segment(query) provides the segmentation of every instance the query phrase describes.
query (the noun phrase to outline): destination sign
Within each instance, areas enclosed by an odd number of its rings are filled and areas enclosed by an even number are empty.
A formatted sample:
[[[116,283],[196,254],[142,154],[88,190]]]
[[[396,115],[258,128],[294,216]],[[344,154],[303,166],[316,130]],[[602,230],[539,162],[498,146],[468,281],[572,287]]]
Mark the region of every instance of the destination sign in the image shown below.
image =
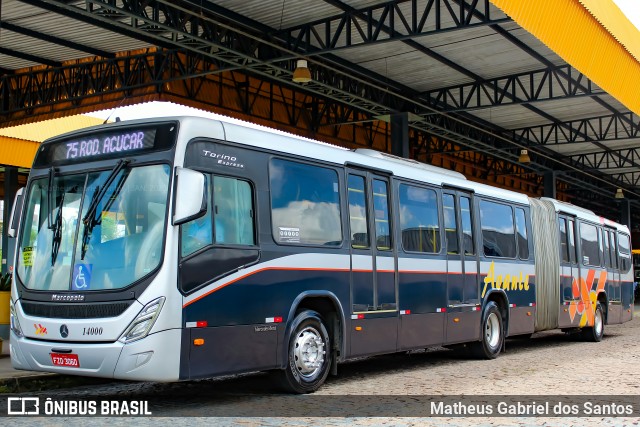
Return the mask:
[[[105,155],[116,154],[122,154],[147,149],[152,149],[154,146],[156,129],[147,129],[145,130],[130,130],[113,134],[108,134],[100,136],[84,138],[70,141],[66,143],[58,145],[54,151],[53,157],[52,161],[83,159]]]
[[[179,123],[175,122],[152,124],[143,124],[136,126],[107,127],[103,130],[99,129],[85,134],[76,134],[73,138],[55,139],[50,142],[45,142],[41,147],[34,162],[34,167],[85,162],[143,154],[155,151],[161,151],[171,148],[175,141]]]

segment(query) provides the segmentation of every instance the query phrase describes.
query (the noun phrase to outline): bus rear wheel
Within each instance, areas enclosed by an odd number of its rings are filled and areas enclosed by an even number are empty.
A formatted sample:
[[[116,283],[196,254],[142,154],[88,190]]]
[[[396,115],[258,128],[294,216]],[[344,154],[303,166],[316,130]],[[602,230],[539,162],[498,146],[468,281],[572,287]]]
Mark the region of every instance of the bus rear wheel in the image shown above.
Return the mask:
[[[594,323],[593,327],[583,328],[581,332],[583,339],[587,341],[594,342],[599,342],[602,340],[604,333],[604,316],[602,307],[600,302],[597,302],[595,311],[594,316]]]
[[[289,341],[287,365],[284,370],[278,372],[280,383],[284,389],[290,392],[301,394],[314,392],[323,384],[327,377],[331,363],[330,350],[330,338],[321,316],[316,311],[308,310],[297,315],[292,324],[292,331]]]
[[[502,318],[498,307],[494,301],[489,301],[485,307],[482,318],[481,340],[470,345],[470,349],[473,356],[483,359],[493,359],[497,357],[501,350],[504,338],[503,333],[504,332]]]

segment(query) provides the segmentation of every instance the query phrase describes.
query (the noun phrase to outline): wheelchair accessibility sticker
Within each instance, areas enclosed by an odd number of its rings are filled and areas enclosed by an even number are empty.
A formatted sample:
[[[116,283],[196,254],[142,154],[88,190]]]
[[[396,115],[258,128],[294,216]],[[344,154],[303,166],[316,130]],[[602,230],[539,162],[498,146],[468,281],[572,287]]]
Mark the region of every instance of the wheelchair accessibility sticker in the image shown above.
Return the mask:
[[[91,264],[76,264],[74,267],[72,285],[72,290],[77,291],[82,290],[86,290],[90,289],[91,276],[92,266]]]

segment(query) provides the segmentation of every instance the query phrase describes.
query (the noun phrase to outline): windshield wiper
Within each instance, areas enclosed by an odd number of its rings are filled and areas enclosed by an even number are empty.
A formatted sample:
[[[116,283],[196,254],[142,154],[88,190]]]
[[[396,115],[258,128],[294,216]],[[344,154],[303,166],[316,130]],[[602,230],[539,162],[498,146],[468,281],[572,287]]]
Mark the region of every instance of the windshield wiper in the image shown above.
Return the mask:
[[[111,171],[104,183],[102,187],[98,186],[95,191],[90,204],[85,215],[82,220],[84,226],[81,250],[81,259],[83,260],[85,256],[92,231],[95,226],[102,221],[95,218],[97,207],[106,194],[110,186],[119,172],[125,168],[131,161],[130,159],[120,159]],[[114,193],[117,194],[123,185],[123,179],[121,178]],[[108,203],[110,207],[112,202]]]
[[[60,203],[56,206],[58,210],[56,216],[55,220],[49,227],[53,232],[52,244],[51,263],[52,267],[54,266],[56,261],[60,246],[62,238],[62,212],[64,204],[65,197],[67,193],[66,191],[63,191],[61,197]],[[69,194],[77,192],[78,186],[76,185],[68,191]],[[50,214],[53,210],[53,207],[50,212]]]
[[[53,207],[55,196],[53,192],[54,191],[54,187],[53,183],[55,178],[55,167],[50,167],[48,175],[48,186],[47,191],[49,210],[47,217],[47,225],[49,229],[53,229],[55,226],[53,220],[53,211],[54,207]]]
[[[52,246],[51,259],[51,266],[53,267],[55,264],[59,250],[62,237],[62,210],[64,203],[65,193],[63,192],[61,197],[60,204],[58,207],[58,212],[57,212],[55,221],[51,224],[49,228],[53,231]],[[51,208],[50,213],[54,210]]]

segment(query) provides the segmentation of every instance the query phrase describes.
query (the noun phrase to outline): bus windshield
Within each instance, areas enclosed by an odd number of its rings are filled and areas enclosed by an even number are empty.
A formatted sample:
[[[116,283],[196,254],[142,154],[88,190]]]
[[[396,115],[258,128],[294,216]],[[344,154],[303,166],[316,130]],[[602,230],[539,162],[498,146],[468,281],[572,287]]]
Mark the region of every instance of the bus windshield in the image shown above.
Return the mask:
[[[72,175],[56,174],[51,185],[47,177],[35,179],[30,186],[16,263],[18,277],[29,290],[88,291],[124,288],[156,269],[160,263],[163,245],[163,232],[166,221],[170,166],[166,165],[155,165],[136,167],[119,165],[113,169]]]

